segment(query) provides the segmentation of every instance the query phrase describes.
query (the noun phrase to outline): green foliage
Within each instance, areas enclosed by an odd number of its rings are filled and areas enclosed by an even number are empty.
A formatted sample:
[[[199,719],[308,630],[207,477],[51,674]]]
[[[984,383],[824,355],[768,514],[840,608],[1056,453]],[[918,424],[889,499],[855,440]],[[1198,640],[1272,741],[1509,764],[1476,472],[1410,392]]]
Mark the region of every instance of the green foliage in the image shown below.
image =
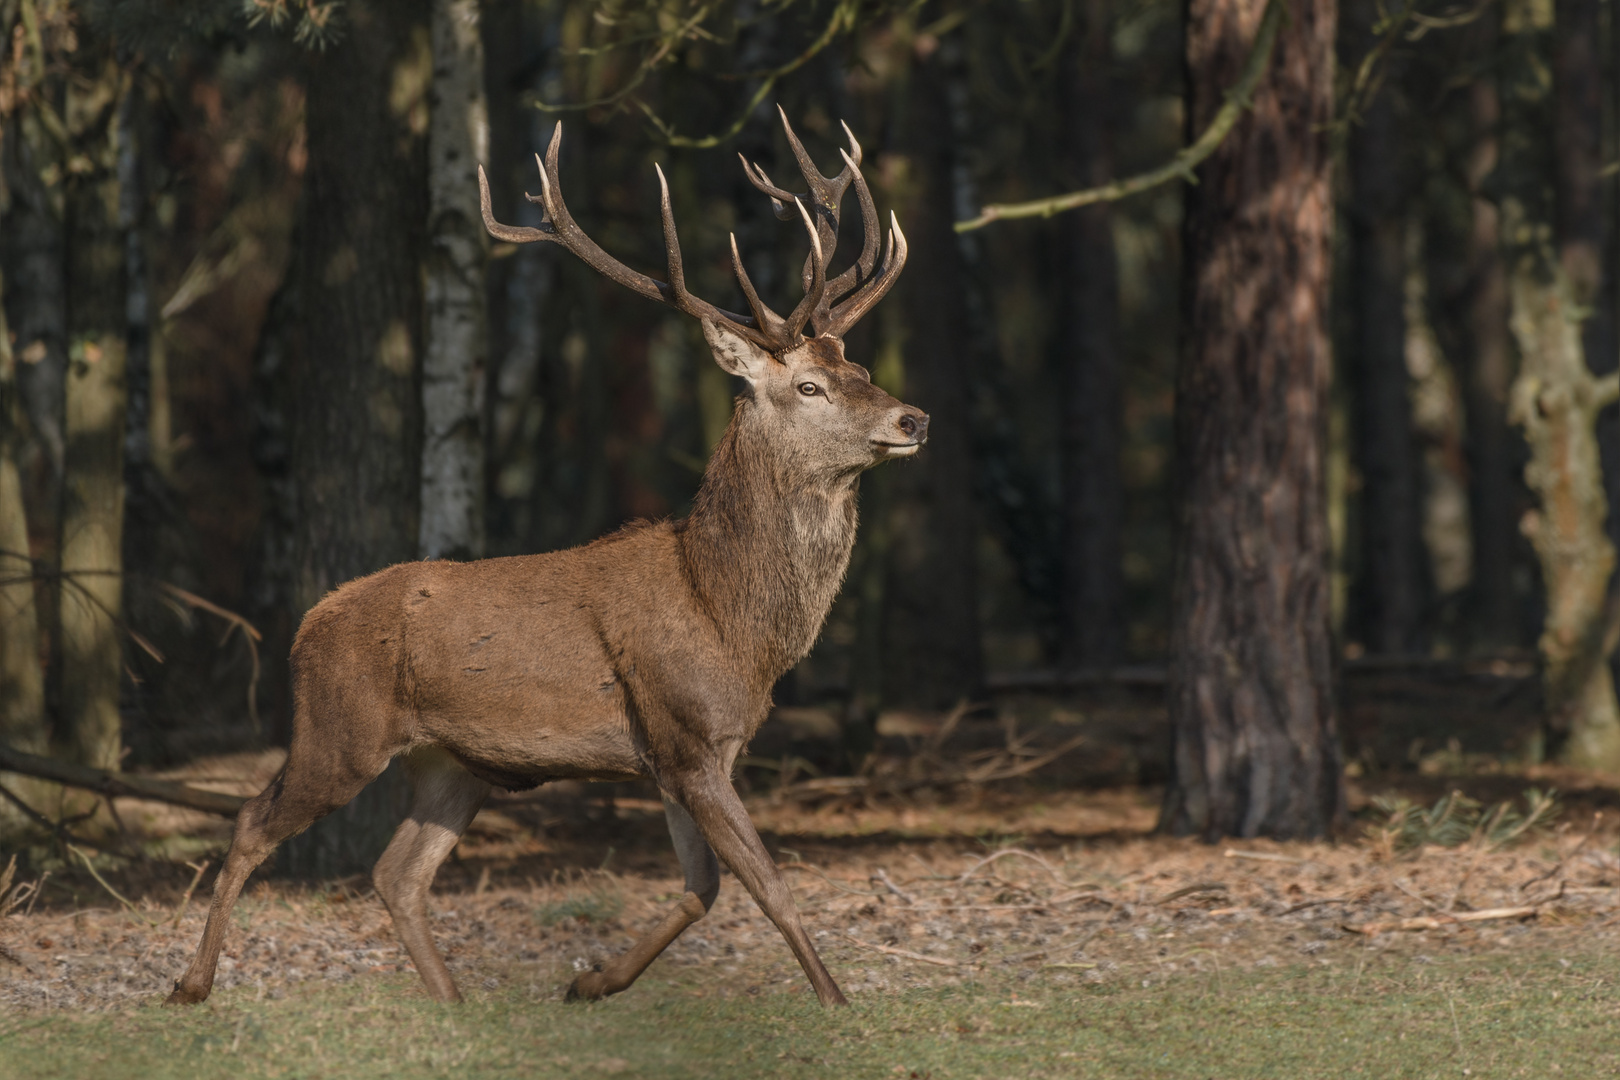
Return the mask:
[[[1398,796],[1379,796],[1372,799],[1376,819],[1365,829],[1369,838],[1391,853],[1400,853],[1424,846],[1455,847],[1471,842],[1489,849],[1503,847],[1551,824],[1561,812],[1555,791],[1531,787],[1524,793],[1522,810],[1509,799],[1486,809],[1479,802],[1454,791],[1426,809]]]

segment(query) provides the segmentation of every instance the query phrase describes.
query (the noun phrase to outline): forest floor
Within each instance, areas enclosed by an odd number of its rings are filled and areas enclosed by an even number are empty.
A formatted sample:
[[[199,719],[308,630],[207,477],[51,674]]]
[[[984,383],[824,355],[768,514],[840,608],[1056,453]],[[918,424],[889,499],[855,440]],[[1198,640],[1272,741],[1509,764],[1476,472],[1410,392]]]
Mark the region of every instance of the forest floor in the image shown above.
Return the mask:
[[[219,823],[141,804],[120,813],[162,858],[96,859],[99,881],[78,861],[55,868],[38,893],[0,919],[0,1076],[191,1076],[228,1069],[238,1076],[774,1075],[1247,1077],[1609,1075],[1619,1068],[1620,822],[1613,784],[1547,772],[1476,777],[1414,777],[1351,790],[1363,831],[1334,843],[1202,842],[1153,836],[1156,791],[981,790],[963,798],[800,805],[755,795],[749,808],[793,886],[808,928],[854,1008],[820,1011],[778,934],[729,875],[713,912],[679,939],[633,990],[597,1005],[563,1006],[561,993],[577,969],[622,950],[682,888],[656,801],[646,797],[591,798],[589,789],[499,800],[485,810],[440,875],[433,899],[436,935],[469,1002],[459,1011],[429,1005],[385,912],[364,877],[313,886],[256,878],[238,908],[210,1003],[181,1013],[156,1007],[189,958],[202,927],[205,891],[225,835]],[[1553,781],[1565,792],[1560,817],[1516,836],[1483,827],[1453,846],[1408,843],[1446,830],[1410,811],[1401,830],[1367,793],[1401,794],[1423,809],[1454,786],[1488,804]],[[195,768],[251,786],[274,761],[238,757]],[[183,897],[201,858],[213,859],[196,901]]]

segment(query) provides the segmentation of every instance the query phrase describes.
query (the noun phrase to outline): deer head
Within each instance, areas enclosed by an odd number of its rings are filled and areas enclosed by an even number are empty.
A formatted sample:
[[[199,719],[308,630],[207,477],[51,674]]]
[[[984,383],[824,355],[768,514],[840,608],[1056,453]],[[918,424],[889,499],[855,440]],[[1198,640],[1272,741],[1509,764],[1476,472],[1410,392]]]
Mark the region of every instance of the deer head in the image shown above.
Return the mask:
[[[751,314],[741,316],[696,297],[687,289],[667,181],[658,167],[668,283],[633,270],[606,253],[575,223],[562,198],[558,163],[563,126],[558,123],[544,159],[537,155],[542,194],[524,196],[544,209],[545,219],[539,228],[505,226],[494,219],[486,175],[479,169],[482,216],[490,234],[512,243],[557,242],[606,277],[643,296],[701,319],[704,336],[719,367],[747,382],[735,424],[767,435],[762,442],[796,471],[830,479],[854,475],[887,459],[912,455],[926,440],[928,416],[872,385],[867,369],[844,358],[843,335],[892,287],[907,259],[906,240],[892,212],[889,234],[879,259],[880,220],[860,167],[862,148],[845,125],[850,150],[840,151],[845,165],[836,177],[823,176],[782,114],[782,124],[809,191],[797,195],[775,186],[760,166],[741,160],[749,181],[771,198],[778,219],[801,221],[811,247],[803,271],[804,296],[785,319],[761,301],[746,271],[733,233],[731,243],[733,267]],[[856,263],[832,278],[825,264],[836,249],[842,196],[853,184],[862,214],[863,246]]]

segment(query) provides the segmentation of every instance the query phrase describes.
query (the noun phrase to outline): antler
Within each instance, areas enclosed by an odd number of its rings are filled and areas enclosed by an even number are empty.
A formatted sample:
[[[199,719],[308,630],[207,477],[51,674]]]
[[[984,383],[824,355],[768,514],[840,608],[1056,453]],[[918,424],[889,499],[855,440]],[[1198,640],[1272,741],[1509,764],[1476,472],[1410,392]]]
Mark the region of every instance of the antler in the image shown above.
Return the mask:
[[[778,219],[790,219],[786,203],[810,204],[816,220],[821,249],[829,259],[836,251],[842,196],[854,184],[862,217],[863,247],[856,263],[831,280],[811,317],[811,325],[818,336],[842,337],[893,285],[908,255],[905,237],[891,211],[891,230],[881,264],[877,260],[881,229],[880,220],[869,189],[860,170],[863,150],[847,124],[840,123],[851,149],[840,152],[846,167],[834,178],[822,175],[797,137],[782,107],[778,107],[787,140],[810,191],[799,196],[774,185],[761,167],[739,156],[749,181],[771,198]],[[808,259],[803,274],[807,290],[814,271]],[[835,307],[834,303],[853,290],[855,294]]]
[[[546,211],[540,228],[504,226],[494,219],[485,171],[479,166],[481,210],[486,229],[496,238],[514,243],[557,242],[603,275],[641,295],[694,316],[725,321],[746,338],[774,353],[798,344],[808,323],[819,336],[840,337],[891,287],[906,259],[906,241],[891,213],[891,232],[881,265],[874,277],[879,219],[859,167],[861,148],[845,125],[852,152],[843,154],[846,166],[836,179],[823,178],[794,134],[783,113],[783,122],[795,155],[812,191],[801,197],[772,186],[762,170],[743,161],[749,180],[772,197],[778,218],[792,220],[786,203],[793,203],[812,243],[803,275],[805,296],[786,320],[762,304],[744,268],[733,233],[731,243],[734,270],[753,315],[743,316],[720,308],[691,294],[685,286],[683,263],[666,180],[660,167],[661,214],[670,282],[666,283],[631,269],[609,255],[575,224],[562,198],[558,165],[562,128],[558,123],[544,159],[535,155],[541,178],[541,196],[524,195]],[[855,184],[861,205],[865,234],[862,254],[856,265],[829,282],[826,277],[826,261],[836,249],[839,203],[850,182]],[[853,289],[855,293],[836,307],[832,303]]]

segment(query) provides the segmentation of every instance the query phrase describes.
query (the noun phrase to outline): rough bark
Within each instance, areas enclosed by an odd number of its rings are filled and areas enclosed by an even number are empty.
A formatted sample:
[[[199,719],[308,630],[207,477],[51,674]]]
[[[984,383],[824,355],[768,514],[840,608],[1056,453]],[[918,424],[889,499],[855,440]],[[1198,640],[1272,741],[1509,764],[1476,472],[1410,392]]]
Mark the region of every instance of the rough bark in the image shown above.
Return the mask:
[[[1385,83],[1352,130],[1349,146],[1351,193],[1349,212],[1351,260],[1349,285],[1351,337],[1347,366],[1353,382],[1356,458],[1362,482],[1360,505],[1361,558],[1353,588],[1353,629],[1369,652],[1393,654],[1421,651],[1425,592],[1421,462],[1414,439],[1406,351],[1405,287],[1407,195],[1401,126],[1396,110],[1395,70],[1385,72]],[[1374,0],[1355,0],[1347,20],[1355,56],[1361,56],[1376,42],[1373,28],[1380,16]]]
[[[291,444],[291,473],[300,484],[294,597],[301,613],[342,582],[416,556],[421,486],[423,312],[421,274],[428,214],[426,142],[431,61],[428,4],[417,2],[351,3],[344,7],[349,23],[342,41],[309,59],[306,121],[308,156],[297,265],[302,318],[293,360],[296,404]],[[401,816],[404,785],[396,765],[348,805],[287,844],[282,867],[297,876],[327,876],[369,870]]]
[[[477,0],[432,0],[433,78],[429,135],[430,174],[429,253],[425,276],[426,330],[423,363],[423,414],[422,480],[419,549],[422,558],[478,558],[485,553],[483,420],[486,348],[485,271],[488,244],[478,208],[476,169],[488,156],[488,125],[484,89],[484,62]]]
[[[888,531],[889,559],[883,620],[884,696],[890,701],[920,707],[946,706],[975,691],[983,679],[977,608],[975,550],[976,536],[969,426],[970,346],[964,267],[951,224],[956,217],[952,185],[955,167],[946,62],[950,43],[913,63],[905,93],[905,116],[898,128],[913,196],[906,221],[911,254],[897,290],[906,325],[903,398],[931,415],[927,450],[895,473]]]
[[[1171,774],[1160,824],[1169,832],[1205,836],[1317,836],[1326,833],[1344,813],[1338,735],[1333,702],[1324,467],[1329,361],[1326,321],[1332,205],[1327,127],[1332,116],[1333,0],[1307,0],[1293,7],[1251,111],[1200,170],[1200,183],[1188,190],[1184,252],[1184,343],[1176,390],[1176,453],[1180,500],[1173,600],[1169,701],[1172,732]],[[1247,54],[1264,6],[1257,0],[1192,0],[1187,15],[1188,125],[1195,132],[1208,120]]]
[[[1123,658],[1125,640],[1122,541],[1124,497],[1121,469],[1121,365],[1118,341],[1118,288],[1111,206],[1103,202],[1065,216],[1061,314],[1063,342],[1062,485],[1063,498],[1060,617],[1060,658],[1070,666],[1107,667]],[[1079,188],[1112,180],[1114,165],[1109,119],[1109,8],[1100,0],[1087,0],[1083,43],[1071,53],[1064,74],[1063,97],[1066,180]]]
[[[1550,8],[1527,0],[1513,0],[1503,12],[1503,149],[1498,169],[1504,262],[1508,273],[1511,328],[1521,361],[1512,390],[1510,419],[1522,429],[1531,452],[1524,476],[1539,505],[1521,523],[1539,558],[1546,597],[1546,615],[1540,640],[1549,723],[1563,740],[1560,755],[1568,764],[1620,771],[1620,713],[1607,656],[1605,607],[1616,551],[1606,532],[1607,504],[1595,430],[1597,413],[1615,400],[1620,387],[1614,374],[1597,380],[1590,371],[1581,338],[1581,311],[1576,284],[1555,249],[1558,186],[1553,183],[1555,98],[1547,76],[1554,38]],[[1582,263],[1579,244],[1574,245],[1575,263]]]
[[[123,667],[121,614],[126,395],[125,238],[120,223],[116,131],[120,100],[129,92],[127,79],[103,45],[80,58],[82,78],[70,82],[71,114],[84,118],[73,132],[89,167],[74,175],[67,188],[67,321],[69,340],[64,419],[65,452],[60,527],[61,588],[59,592],[61,736],[74,760],[98,768],[116,768],[123,748],[119,704]]]

